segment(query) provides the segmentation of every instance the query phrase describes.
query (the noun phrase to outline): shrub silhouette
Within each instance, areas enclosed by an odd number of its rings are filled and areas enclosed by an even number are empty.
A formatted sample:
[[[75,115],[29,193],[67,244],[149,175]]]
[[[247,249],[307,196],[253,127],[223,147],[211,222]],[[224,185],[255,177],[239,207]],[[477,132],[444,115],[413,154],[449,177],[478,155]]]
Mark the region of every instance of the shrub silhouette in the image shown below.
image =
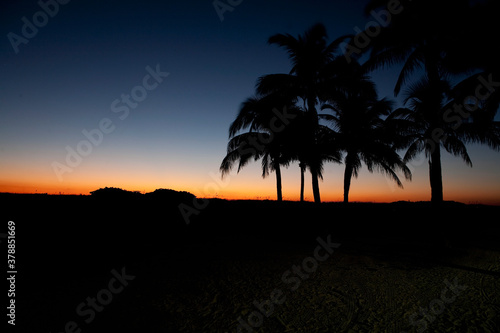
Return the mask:
[[[155,191],[143,194],[137,191],[130,191],[119,188],[111,187],[104,187],[90,192],[92,197],[100,198],[113,199],[129,199],[144,198],[158,200],[174,201],[176,202],[183,201],[187,201],[191,202],[195,197],[194,195],[188,192],[183,191],[181,192],[170,189],[156,189]]]
[[[181,201],[192,202],[192,200],[196,197],[193,194],[185,191],[177,191],[170,189],[166,189],[160,188],[152,192],[146,193],[145,196],[149,198],[165,200],[170,201]]]
[[[104,188],[100,188],[94,191],[90,192],[93,197],[104,198],[131,198],[138,197],[142,194],[136,191],[130,191],[124,190],[120,188],[110,187],[106,187]]]

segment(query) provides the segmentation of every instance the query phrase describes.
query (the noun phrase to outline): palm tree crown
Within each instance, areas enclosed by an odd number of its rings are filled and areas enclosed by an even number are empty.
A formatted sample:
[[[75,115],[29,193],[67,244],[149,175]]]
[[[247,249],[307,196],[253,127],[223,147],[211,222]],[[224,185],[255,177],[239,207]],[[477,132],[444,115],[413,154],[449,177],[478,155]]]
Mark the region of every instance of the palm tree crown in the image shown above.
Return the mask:
[[[278,115],[281,111],[276,108],[277,105],[284,105],[283,109],[289,114],[292,114],[294,118],[299,114],[300,110],[291,103],[284,100],[275,95],[271,96],[257,97],[249,98],[243,103],[237,116],[229,128],[229,136],[230,140],[227,149],[227,153],[222,162],[220,168],[223,176],[231,171],[234,164],[238,161],[238,172],[247,164],[252,160],[256,161],[262,158],[262,176],[265,177],[272,171],[276,172],[277,184],[277,200],[282,202],[281,166],[288,166],[295,156],[290,152],[288,134],[285,124],[280,124]],[[240,133],[243,129],[248,129],[248,132]]]
[[[279,34],[269,37],[268,43],[275,44],[285,49],[289,56],[292,66],[290,74],[272,74],[261,77],[257,84],[257,91],[262,94],[285,93],[295,101],[302,101],[304,110],[307,114],[301,135],[302,145],[306,147],[301,155],[300,160],[303,167],[307,166],[311,172],[314,201],[318,203],[321,202],[318,179],[321,179],[321,171],[324,160],[321,151],[322,146],[318,140],[318,133],[325,130],[319,128],[318,118],[316,106],[319,101],[324,99],[323,93],[326,79],[325,75],[327,66],[334,58],[334,53],[338,48],[341,38],[329,44],[327,42],[327,34],[324,25],[316,24],[302,35],[295,37],[288,34]]]
[[[397,153],[393,144],[397,136],[393,133],[388,132],[390,127],[389,121],[383,119],[391,113],[393,103],[386,99],[378,99],[374,84],[366,74],[365,69],[355,61],[345,65],[346,70],[342,73],[348,77],[344,80],[339,80],[344,82],[344,86],[338,85],[336,90],[331,92],[330,103],[324,105],[323,109],[331,110],[333,114],[320,115],[321,118],[330,122],[335,130],[334,137],[335,144],[346,153],[344,160],[345,165],[344,184],[344,202],[348,202],[350,186],[352,177],[357,177],[363,161],[371,173],[375,169],[386,174],[396,182],[402,188],[402,184],[396,172],[398,170],[402,171],[407,179],[411,179],[411,173]]]

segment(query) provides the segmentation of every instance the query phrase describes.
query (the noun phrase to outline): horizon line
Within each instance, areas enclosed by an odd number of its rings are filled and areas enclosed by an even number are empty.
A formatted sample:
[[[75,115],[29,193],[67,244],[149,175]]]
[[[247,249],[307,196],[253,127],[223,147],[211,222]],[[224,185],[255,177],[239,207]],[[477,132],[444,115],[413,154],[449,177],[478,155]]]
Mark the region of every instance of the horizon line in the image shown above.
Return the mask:
[[[92,197],[92,194],[85,194],[81,193],[77,194],[73,193],[36,193],[22,192],[18,193],[14,192],[0,192],[0,195],[12,195],[55,196],[79,196]],[[349,204],[353,203],[364,204],[383,204],[406,203],[431,203],[431,200],[420,200],[416,201],[406,200],[398,200],[394,201],[349,201]],[[193,196],[198,199],[216,200],[233,201],[260,201],[262,202],[267,201],[278,202],[277,199],[239,198],[233,198],[207,197],[198,197],[193,194]],[[479,202],[472,202],[467,203],[454,200],[444,200],[443,203],[456,203],[466,205],[477,205],[499,207],[500,204],[491,204]],[[139,191],[133,191],[123,190],[125,191],[141,195],[145,195],[153,192],[142,193]],[[344,201],[331,201],[327,200],[320,203],[333,203],[344,204]],[[300,200],[283,199],[283,202],[287,202],[300,203]],[[305,203],[314,203],[314,200],[304,200]],[[179,193],[186,192],[192,194],[187,191],[182,191],[172,190]]]

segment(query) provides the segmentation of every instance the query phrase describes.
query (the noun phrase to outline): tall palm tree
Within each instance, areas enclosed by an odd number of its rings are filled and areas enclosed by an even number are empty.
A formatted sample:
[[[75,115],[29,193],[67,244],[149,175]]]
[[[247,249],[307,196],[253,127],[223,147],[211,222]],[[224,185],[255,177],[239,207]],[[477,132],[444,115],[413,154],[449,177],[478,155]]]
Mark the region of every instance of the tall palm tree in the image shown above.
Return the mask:
[[[334,136],[335,140],[334,144],[345,152],[344,162],[345,166],[344,179],[344,202],[348,203],[352,177],[357,177],[363,161],[370,172],[377,170],[384,173],[393,179],[400,188],[402,184],[397,174],[398,170],[403,172],[406,179],[411,179],[411,172],[398,154],[393,144],[397,136],[390,129],[394,127],[385,119],[391,112],[393,103],[386,99],[378,99],[375,86],[366,74],[365,69],[355,61],[345,65],[345,72],[340,74],[347,76],[340,81],[344,82],[343,86],[339,85],[333,86],[337,89],[330,91],[329,104],[323,105],[322,110],[330,109],[334,114],[321,114],[320,118],[330,122],[335,130]]]
[[[402,68],[395,86],[394,92],[396,97],[412,76],[425,74],[429,85],[438,88],[450,73],[449,55],[457,43],[461,43],[462,22],[466,22],[470,11],[470,0],[443,0],[438,2],[431,0],[403,1],[404,10],[399,15],[393,15],[388,25],[382,28],[380,34],[370,42],[370,58],[367,63],[368,67],[372,69],[402,64]],[[443,201],[441,159],[439,145],[435,145],[436,149],[427,150],[430,160],[431,201],[436,205],[440,205]],[[440,91],[429,93],[426,109],[427,119],[431,122],[428,127],[431,131],[440,130]],[[372,0],[366,8],[367,12],[387,5],[388,1],[382,0]]]
[[[230,140],[227,149],[227,154],[221,163],[220,170],[223,176],[231,171],[234,164],[238,162],[238,172],[252,160],[256,161],[262,158],[262,176],[265,178],[273,170],[276,174],[277,200],[282,202],[282,193],[281,166],[288,166],[293,159],[285,139],[287,131],[285,126],[279,126],[285,129],[281,131],[273,131],[272,128],[276,118],[276,106],[286,102],[282,99],[275,96],[254,97],[247,99],[242,105],[236,118],[230,126],[229,133]],[[300,111],[288,102],[284,106],[289,108],[287,112],[296,114]],[[240,133],[243,129],[248,129],[248,132]]]
[[[467,143],[479,143],[486,144],[492,149],[500,150],[500,123],[494,121],[492,114],[483,110],[477,110],[471,118],[458,127],[451,121],[453,106],[457,104],[453,97],[453,90],[448,82],[442,81],[432,84],[427,77],[423,77],[421,80],[411,85],[405,92],[406,97],[404,101],[408,108],[399,108],[390,115],[388,119],[401,119],[405,123],[398,123],[405,128],[406,136],[403,146],[407,148],[404,158],[406,163],[422,152],[429,158],[429,176],[431,185],[432,199],[442,201],[443,186],[441,180],[441,165],[439,161],[442,147],[452,155],[461,157],[467,165],[472,167],[472,163],[466,147]],[[464,108],[469,108],[473,105],[464,105]],[[435,163],[439,165],[439,169],[435,167]]]
[[[318,103],[323,97],[321,93],[323,91],[325,67],[332,61],[341,41],[346,38],[342,37],[331,43],[327,43],[327,35],[325,27],[321,24],[316,24],[303,34],[296,37],[289,34],[277,34],[270,37],[268,42],[279,46],[286,50],[292,63],[292,68],[289,74],[273,74],[264,76],[259,79],[257,86],[257,91],[262,94],[267,94],[279,91],[285,91],[296,99],[302,101],[304,109],[309,115],[302,134],[302,141],[308,148],[303,156],[306,160],[302,160],[302,171],[306,165],[311,172],[314,201],[318,203],[321,202],[319,186],[320,172],[322,165],[318,147],[314,146],[318,144],[315,135],[318,129],[318,115],[316,107]]]

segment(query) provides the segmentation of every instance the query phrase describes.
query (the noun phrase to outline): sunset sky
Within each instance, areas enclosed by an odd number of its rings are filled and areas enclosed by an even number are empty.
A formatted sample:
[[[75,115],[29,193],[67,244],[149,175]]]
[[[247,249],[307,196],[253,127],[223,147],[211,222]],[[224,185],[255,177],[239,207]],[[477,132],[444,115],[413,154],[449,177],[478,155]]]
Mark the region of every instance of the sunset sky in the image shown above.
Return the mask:
[[[237,174],[235,170],[221,181],[219,167],[226,152],[228,129],[243,101],[254,94],[256,79],[265,74],[290,72],[290,64],[285,51],[267,44],[268,37],[277,33],[300,34],[317,22],[325,23],[331,41],[342,35],[353,33],[371,19],[363,16],[364,1],[317,0],[309,1],[243,1],[220,18],[211,0],[181,1],[73,1],[50,8],[53,16],[36,14],[42,10],[37,0],[25,1],[9,1],[0,14],[2,40],[0,44],[0,192],[86,194],[98,188],[108,186],[148,192],[161,187],[188,191],[198,196],[234,199],[276,199],[275,174],[262,180],[259,162],[253,163]],[[471,169],[459,159],[443,153],[444,199],[471,203],[500,204],[500,154],[485,147],[473,145],[468,150],[474,165]],[[404,183],[404,189],[398,188],[382,174],[371,174],[363,167],[358,179],[352,181],[350,200],[381,202],[404,200],[431,200],[427,162],[423,156],[410,165],[414,181]],[[322,201],[342,201],[343,165],[327,164],[320,186]],[[299,200],[300,172],[297,164],[292,164],[283,174],[283,195],[285,200]],[[381,97],[392,97],[398,68],[372,73]],[[73,150],[82,149],[87,153],[71,167],[67,165],[67,147]],[[99,144],[88,147],[81,142],[87,139],[82,131],[95,134],[100,127],[109,133],[91,137]],[[13,47],[11,33],[22,37],[23,32],[34,35]],[[311,177],[306,174],[306,199],[312,200]],[[37,33],[23,26],[35,19],[39,24]],[[54,172],[54,165],[66,165],[65,172]]]

